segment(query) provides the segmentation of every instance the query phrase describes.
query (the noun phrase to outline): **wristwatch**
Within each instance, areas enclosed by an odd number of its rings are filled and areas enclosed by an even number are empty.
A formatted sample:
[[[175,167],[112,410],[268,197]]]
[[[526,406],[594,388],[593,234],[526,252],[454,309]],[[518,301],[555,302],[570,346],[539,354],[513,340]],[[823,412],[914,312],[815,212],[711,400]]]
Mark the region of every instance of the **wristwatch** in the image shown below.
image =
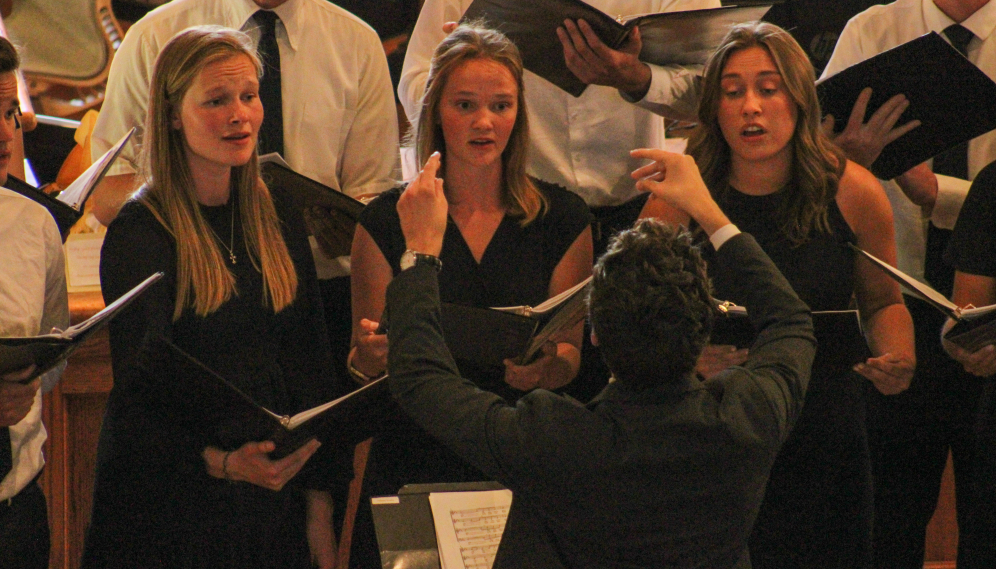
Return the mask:
[[[402,255],[399,263],[401,271],[403,271],[418,265],[428,265],[434,267],[438,273],[442,268],[442,262],[437,256],[417,252],[408,248]]]

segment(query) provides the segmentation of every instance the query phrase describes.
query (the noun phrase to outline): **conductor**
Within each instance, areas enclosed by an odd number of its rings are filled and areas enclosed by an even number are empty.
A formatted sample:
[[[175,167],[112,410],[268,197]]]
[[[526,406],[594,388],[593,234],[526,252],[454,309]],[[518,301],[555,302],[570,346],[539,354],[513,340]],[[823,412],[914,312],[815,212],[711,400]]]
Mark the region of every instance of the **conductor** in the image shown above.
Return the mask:
[[[447,220],[447,203],[433,167],[429,165],[399,199],[398,210],[407,249],[417,254],[415,265],[396,276],[386,291],[392,321],[388,365],[392,393],[405,411],[422,427],[476,467],[513,490],[513,502],[494,567],[749,567],[746,543],[774,458],[801,410],[815,347],[809,311],[751,236],[738,232],[711,198],[692,158],[654,150],[637,150],[632,156],[654,161],[634,172],[638,186],[688,213],[709,234],[718,267],[739,284],[734,301],[746,306],[759,335],[744,366],[731,368],[702,383],[694,374],[695,361],[711,334],[715,311],[703,263],[687,234],[649,219],[618,235],[595,266],[589,308],[593,332],[615,380],[587,406],[539,388],[511,405],[460,377],[441,333],[435,257],[440,253]]]

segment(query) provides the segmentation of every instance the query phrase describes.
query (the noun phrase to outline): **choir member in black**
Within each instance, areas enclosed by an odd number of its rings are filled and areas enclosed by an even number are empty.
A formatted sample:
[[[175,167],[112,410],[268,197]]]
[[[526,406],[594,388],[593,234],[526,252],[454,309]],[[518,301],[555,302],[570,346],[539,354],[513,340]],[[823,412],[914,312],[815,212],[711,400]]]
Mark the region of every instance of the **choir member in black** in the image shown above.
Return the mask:
[[[414,183],[423,178],[443,187],[450,206],[440,277],[441,296],[444,301],[481,307],[535,305],[583,280],[591,274],[592,244],[588,210],[581,199],[559,187],[528,177],[525,173],[528,131],[524,102],[521,59],[514,45],[499,32],[471,26],[460,26],[435,51],[422,105],[422,119],[415,141],[422,170]],[[405,246],[396,208],[402,187],[384,193],[366,207],[358,226],[352,252],[354,343],[349,368],[360,381],[386,371],[387,335],[377,333],[388,284],[400,270]],[[394,493],[406,483],[485,480],[484,476],[434,440],[406,417],[399,417],[373,445],[366,484],[371,493]],[[557,341],[548,343],[537,360],[524,366],[507,361],[504,367],[492,368],[459,361],[463,376],[511,401],[534,388],[557,389],[569,383],[578,372],[581,323]]]
[[[971,548],[960,547],[958,562],[973,567],[990,567],[996,565],[996,544],[991,538],[996,532],[996,380],[996,346],[990,344],[974,352],[970,352],[948,341],[943,341],[944,349],[965,368],[967,374],[950,380],[958,383],[951,387],[969,396],[964,399],[978,401],[974,409],[965,409],[976,417],[968,437],[971,447],[971,462],[957,475],[966,477],[969,483],[959,486],[959,520],[973,536],[990,536],[990,539],[974,540]],[[973,305],[979,307],[996,304],[996,163],[992,163],[977,175],[966,198],[947,250],[947,260],[956,269],[952,301],[959,306]],[[943,330],[948,331],[955,323],[949,320]],[[964,503],[968,511],[963,513],[960,506]],[[970,496],[961,496],[966,491]]]
[[[312,440],[282,460],[270,460],[273,441],[230,440],[222,434],[191,431],[159,405],[156,386],[185,379],[165,374],[165,355],[153,340],[161,334],[221,374],[261,405],[281,413],[296,413],[332,398],[336,391],[329,375],[329,351],[313,263],[302,219],[285,194],[271,193],[259,177],[255,143],[264,112],[258,96],[261,67],[250,39],[244,33],[213,26],[186,29],[170,41],[159,55],[153,75],[145,140],[145,181],[108,229],[101,257],[101,285],[108,303],[153,272],[162,271],[166,276],[109,326],[114,381],[100,437],[93,511],[83,558],[83,567],[239,567],[331,567],[334,562],[330,499],[327,491],[329,468],[319,469],[318,441]]]
[[[912,324],[896,283],[848,249],[849,242],[893,264],[895,259],[891,208],[879,183],[867,170],[845,159],[820,130],[820,109],[814,86],[814,72],[806,55],[788,32],[768,23],[751,23],[734,27],[708,62],[704,72],[699,117],[700,127],[688,146],[715,198],[733,223],[756,238],[811,310],[846,310],[855,297],[873,357],[855,367],[856,374],[829,374],[819,368],[819,350],[803,414],[776,460],[750,544],[753,567],[866,567],[871,561],[872,488],[868,446],[864,423],[865,377],[882,393],[897,393],[908,387],[915,365]],[[745,357],[728,346],[712,346],[698,366],[706,374]],[[716,297],[723,298],[730,284],[715,280]],[[635,175],[648,175],[653,165]],[[671,221],[689,221],[674,214]]]

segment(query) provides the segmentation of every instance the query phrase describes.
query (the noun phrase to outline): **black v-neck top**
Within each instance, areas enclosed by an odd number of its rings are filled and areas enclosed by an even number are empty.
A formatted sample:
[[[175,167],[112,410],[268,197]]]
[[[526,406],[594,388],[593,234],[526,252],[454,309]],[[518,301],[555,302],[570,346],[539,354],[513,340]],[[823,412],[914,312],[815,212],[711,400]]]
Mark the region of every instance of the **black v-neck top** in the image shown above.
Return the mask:
[[[591,223],[587,207],[579,197],[558,186],[538,181],[537,185],[548,201],[548,210],[527,226],[521,226],[518,218],[506,215],[496,230],[478,264],[455,222],[449,219],[440,257],[444,264],[439,277],[441,299],[446,302],[483,307],[538,304],[549,298],[549,283],[555,268],[576,238]],[[359,221],[375,241],[396,275],[400,270],[399,264],[405,245],[396,208],[403,188],[395,188],[382,194],[365,208]]]
[[[449,220],[440,257],[443,265],[438,278],[441,301],[480,307],[534,305],[547,299],[553,271],[576,239],[590,223],[590,215],[586,205],[579,197],[556,185],[534,180],[548,202],[548,209],[524,228],[517,218],[507,215],[498,226],[479,263],[475,259],[456,224]],[[382,425],[382,435],[375,439],[366,483],[372,493],[395,493],[403,484],[484,480],[483,475],[431,438],[407,418],[400,416],[389,425]],[[383,193],[365,207],[359,221],[380,249],[396,276],[400,271],[399,263],[405,244],[396,207],[403,188],[396,188]],[[461,376],[513,403],[524,394],[503,382],[504,369],[482,367],[466,361],[457,361]]]

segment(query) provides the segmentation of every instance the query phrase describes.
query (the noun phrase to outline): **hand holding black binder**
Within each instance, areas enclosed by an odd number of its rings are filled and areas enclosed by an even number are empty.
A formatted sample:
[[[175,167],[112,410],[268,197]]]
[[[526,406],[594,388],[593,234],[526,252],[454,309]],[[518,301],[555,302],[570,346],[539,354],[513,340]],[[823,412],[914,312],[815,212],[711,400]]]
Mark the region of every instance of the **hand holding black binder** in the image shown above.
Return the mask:
[[[372,436],[375,414],[391,405],[386,377],[374,381],[342,397],[291,416],[281,415],[259,405],[227,380],[165,338],[158,337],[154,349],[166,355],[167,373],[163,375],[171,379],[157,386],[160,402],[174,419],[188,428],[210,432],[241,444],[252,441],[273,441],[277,447],[270,454],[271,458],[280,459],[292,453],[314,437],[324,443],[333,442],[355,444]]]
[[[903,124],[913,120],[921,120],[921,125],[886,146],[870,168],[879,179],[891,179],[950,148],[996,128],[996,84],[985,74],[936,33],[932,32],[845,69],[818,82],[817,89],[823,115],[833,115],[837,132],[843,130],[861,91],[869,87],[873,90],[865,119],[895,94],[904,94],[910,104],[896,123]]]
[[[362,202],[297,172],[290,168],[279,154],[273,153],[259,157],[260,174],[266,184],[271,187],[282,189],[292,197],[296,207],[302,211],[310,233],[314,236],[324,254],[332,259],[350,254],[353,237],[360,213],[366,205]]]
[[[519,49],[525,68],[578,98],[587,86],[568,69],[564,60],[562,46],[556,32],[566,19],[575,20],[584,19],[607,46],[617,50],[635,26],[639,26],[643,45],[639,58],[646,63],[661,65],[681,65],[702,64],[718,45],[732,24],[760,19],[777,0],[761,4],[748,0],[737,5],[720,8],[628,16],[609,15],[579,0],[474,0],[464,14],[462,21],[484,20],[486,24],[503,32]]]
[[[136,298],[162,277],[163,273],[159,272],[152,275],[92,317],[63,331],[58,331],[31,337],[14,337],[0,338],[0,375],[35,365],[35,371],[20,383],[27,383],[54,367],[66,359],[89,338],[129,305]]]
[[[855,364],[864,362],[872,355],[864,338],[858,310],[844,310],[840,311],[812,311],[814,332],[817,342],[817,349],[812,369],[814,376],[833,377],[849,372]],[[747,309],[725,302],[720,304],[721,316],[717,318],[711,340],[711,344],[724,345],[733,345],[739,348],[750,348],[756,338],[756,332],[747,316]]]
[[[522,364],[531,362],[547,341],[553,341],[557,334],[580,322],[586,315],[586,295],[591,277],[534,307],[522,306],[513,307],[483,308],[443,303],[441,309],[441,323],[445,340],[454,358],[500,367],[505,359],[510,359]]]

